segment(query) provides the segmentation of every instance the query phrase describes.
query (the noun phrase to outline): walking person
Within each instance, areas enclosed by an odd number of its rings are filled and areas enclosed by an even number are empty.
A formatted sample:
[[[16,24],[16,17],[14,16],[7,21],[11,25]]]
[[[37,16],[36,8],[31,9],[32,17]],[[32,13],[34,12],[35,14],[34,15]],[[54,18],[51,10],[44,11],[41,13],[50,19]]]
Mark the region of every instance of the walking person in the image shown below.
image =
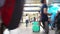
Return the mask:
[[[54,28],[53,26],[55,26],[54,23],[56,15],[56,13],[52,13],[51,18],[51,23],[50,21],[51,27],[52,31]]]
[[[29,21],[29,17],[27,13],[26,15],[26,26],[27,28]]]
[[[3,24],[6,28],[7,30],[8,28],[9,33],[8,34],[19,34],[19,25],[22,15],[24,4],[25,1],[23,0],[3,0],[5,1],[1,0],[0,1],[0,9],[2,22]],[[6,34],[8,33],[4,33],[5,34]],[[3,34],[3,33],[2,33],[2,34]]]
[[[58,12],[55,19],[55,23],[56,27],[57,27],[56,32],[55,34],[60,34],[60,9],[58,9]]]
[[[41,24],[41,15],[40,11],[38,11],[39,15],[38,16],[38,21],[40,26],[43,27]]]
[[[46,34],[48,34],[49,30],[48,23],[48,18],[47,7],[48,9],[46,2],[46,0],[41,0],[42,5],[40,13],[41,13],[41,20],[43,25],[43,29],[44,29]]]

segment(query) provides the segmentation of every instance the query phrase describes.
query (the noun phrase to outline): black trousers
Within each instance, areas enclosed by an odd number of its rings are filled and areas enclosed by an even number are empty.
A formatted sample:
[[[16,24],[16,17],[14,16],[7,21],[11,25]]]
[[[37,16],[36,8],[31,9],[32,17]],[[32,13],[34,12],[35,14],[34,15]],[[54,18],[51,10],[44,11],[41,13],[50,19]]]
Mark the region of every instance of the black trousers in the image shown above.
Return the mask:
[[[46,34],[50,33],[49,32],[49,24],[47,20],[42,20],[43,28],[45,30]]]

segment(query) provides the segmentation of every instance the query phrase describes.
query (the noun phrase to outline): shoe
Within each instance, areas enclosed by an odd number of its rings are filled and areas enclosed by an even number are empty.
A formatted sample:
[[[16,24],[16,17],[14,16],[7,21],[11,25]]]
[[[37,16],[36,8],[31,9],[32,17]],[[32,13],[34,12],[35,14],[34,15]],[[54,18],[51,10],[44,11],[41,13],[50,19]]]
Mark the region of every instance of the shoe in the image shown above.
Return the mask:
[[[15,28],[17,29],[10,30],[10,34],[19,34],[19,28]]]
[[[54,28],[50,28],[53,30],[54,30]]]
[[[7,29],[5,29],[3,33],[4,34],[9,34],[9,30]]]

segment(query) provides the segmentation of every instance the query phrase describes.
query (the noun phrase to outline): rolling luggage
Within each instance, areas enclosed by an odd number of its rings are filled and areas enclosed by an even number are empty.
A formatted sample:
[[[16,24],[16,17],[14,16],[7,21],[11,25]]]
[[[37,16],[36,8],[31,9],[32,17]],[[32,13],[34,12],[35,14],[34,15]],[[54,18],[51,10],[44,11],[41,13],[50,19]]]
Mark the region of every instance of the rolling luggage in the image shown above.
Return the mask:
[[[40,30],[39,22],[35,21],[34,21],[32,25],[32,28],[33,32],[39,32]]]

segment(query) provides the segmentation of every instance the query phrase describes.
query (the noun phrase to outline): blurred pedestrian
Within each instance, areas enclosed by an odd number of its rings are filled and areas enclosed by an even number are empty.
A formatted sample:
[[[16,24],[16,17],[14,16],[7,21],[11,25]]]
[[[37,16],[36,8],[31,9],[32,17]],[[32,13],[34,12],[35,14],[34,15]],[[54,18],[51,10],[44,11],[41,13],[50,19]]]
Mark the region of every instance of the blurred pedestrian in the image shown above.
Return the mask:
[[[26,15],[26,26],[27,28],[29,21],[29,17],[27,13]]]
[[[56,34],[60,34],[60,9],[58,9],[58,12],[56,17],[55,20],[56,28],[57,26]]]
[[[1,17],[3,24],[9,32],[9,34],[19,34],[19,25],[22,15],[24,4],[25,1],[23,0],[0,0],[0,7]],[[6,34],[8,33],[3,33]],[[4,30],[4,32],[5,32],[5,31]]]
[[[41,19],[43,26],[44,31],[45,29],[46,34],[48,34],[49,30],[48,23],[48,18],[47,7],[48,9],[46,2],[46,0],[41,0],[42,5],[41,9],[40,13],[41,11]]]

